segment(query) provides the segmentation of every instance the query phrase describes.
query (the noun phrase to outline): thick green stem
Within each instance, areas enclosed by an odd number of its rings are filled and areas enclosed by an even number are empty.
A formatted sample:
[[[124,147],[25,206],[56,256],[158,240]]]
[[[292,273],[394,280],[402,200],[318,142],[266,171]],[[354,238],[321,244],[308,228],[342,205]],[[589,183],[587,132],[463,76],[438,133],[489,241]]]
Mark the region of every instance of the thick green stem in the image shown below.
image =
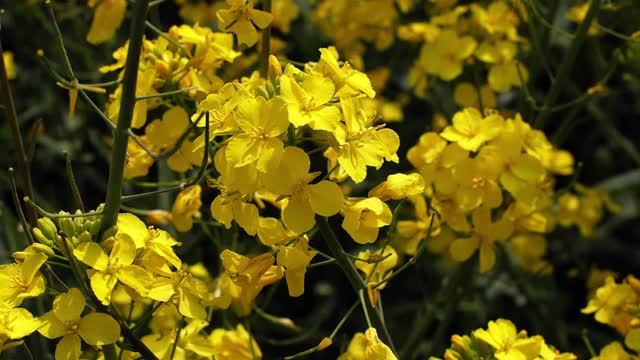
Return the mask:
[[[141,51],[149,0],[137,0],[134,6],[129,44],[123,80],[123,88],[118,117],[117,126],[114,133],[114,137],[106,199],[101,227],[101,233],[115,225],[121,202],[121,191],[129,133],[136,99],[136,88],[140,56]]]
[[[10,86],[3,54],[2,43],[0,39],[0,86],[2,93],[2,101],[12,133],[12,135],[16,148],[16,155],[17,167],[22,177],[22,187],[25,196],[33,198],[33,191],[30,170],[20,130],[15,107]],[[35,227],[37,217],[34,210],[30,208],[27,211],[27,216],[30,226]],[[30,231],[28,228],[24,231]]]
[[[320,232],[336,262],[340,267],[354,290],[359,297],[360,291],[366,291],[366,285],[353,264],[346,255],[342,246],[330,226],[326,217],[316,216],[316,220],[319,225]],[[383,319],[375,308],[371,306],[369,302],[365,301],[363,306],[367,306],[363,310],[370,314],[372,324],[377,330],[381,330],[382,334],[382,340],[396,353],[391,337]]]
[[[535,127],[543,130],[545,121],[550,113],[551,108],[557,99],[562,88],[564,88],[574,65],[579,49],[586,37],[589,28],[593,20],[596,16],[600,8],[600,4],[601,0],[592,0],[586,16],[578,28],[575,37],[571,43],[568,51],[558,71],[555,79],[550,90],[545,98],[544,105],[535,122]]]
[[[271,24],[262,31],[261,45],[260,62],[260,75],[266,80],[268,76],[268,67],[270,51]],[[263,0],[263,11],[271,13],[272,9],[272,0]]]

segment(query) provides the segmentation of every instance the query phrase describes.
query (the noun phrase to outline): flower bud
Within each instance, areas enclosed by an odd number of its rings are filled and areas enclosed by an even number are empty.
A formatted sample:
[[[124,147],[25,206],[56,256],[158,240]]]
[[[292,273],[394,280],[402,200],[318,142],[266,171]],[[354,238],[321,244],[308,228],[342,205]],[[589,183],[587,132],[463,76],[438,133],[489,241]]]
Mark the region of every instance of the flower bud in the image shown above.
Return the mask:
[[[57,233],[57,229],[55,225],[51,219],[47,218],[41,218],[37,219],[37,229],[41,230],[42,235],[48,239],[53,239]]]
[[[64,233],[67,237],[71,237],[75,235],[75,226],[74,221],[70,218],[60,218],[59,223],[60,227]]]
[[[55,233],[53,237],[49,238],[47,238],[41,230],[41,229],[37,227],[32,229],[32,232],[37,241],[43,244],[49,245],[49,246],[53,245],[53,240],[55,236]]]
[[[84,242],[88,242],[92,241],[92,237],[90,233],[87,231],[85,231],[81,233],[74,242],[76,245]]]
[[[110,237],[114,237],[116,234],[118,230],[117,226],[115,225],[105,231],[102,236],[102,240],[108,239]]]
[[[326,337],[321,340],[321,341],[317,346],[317,351],[321,351],[332,345],[332,341],[330,338]]]

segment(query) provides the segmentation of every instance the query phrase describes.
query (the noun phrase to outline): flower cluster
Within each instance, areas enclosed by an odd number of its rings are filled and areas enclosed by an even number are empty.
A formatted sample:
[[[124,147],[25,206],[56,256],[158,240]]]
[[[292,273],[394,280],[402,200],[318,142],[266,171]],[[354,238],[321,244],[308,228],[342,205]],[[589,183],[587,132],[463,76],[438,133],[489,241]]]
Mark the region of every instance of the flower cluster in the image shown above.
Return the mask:
[[[601,350],[600,359],[613,358],[614,353],[618,355],[622,358],[637,358],[640,351],[640,314],[639,310],[640,300],[640,282],[634,275],[628,275],[621,283],[616,282],[613,276],[607,276],[603,284],[590,296],[587,306],[580,311],[585,314],[593,314],[596,321],[610,326],[616,329],[624,338],[624,342],[627,347],[635,352],[635,355],[628,354],[624,349],[619,342],[613,342]]]
[[[500,319],[489,322],[487,329],[477,329],[469,335],[453,335],[451,339],[452,345],[444,354],[444,360],[458,360],[487,359],[494,358],[500,360],[511,360],[515,359],[530,360],[574,360],[578,358],[572,353],[562,353],[547,343],[541,335],[529,336],[525,330],[518,331],[515,326],[510,320]]]

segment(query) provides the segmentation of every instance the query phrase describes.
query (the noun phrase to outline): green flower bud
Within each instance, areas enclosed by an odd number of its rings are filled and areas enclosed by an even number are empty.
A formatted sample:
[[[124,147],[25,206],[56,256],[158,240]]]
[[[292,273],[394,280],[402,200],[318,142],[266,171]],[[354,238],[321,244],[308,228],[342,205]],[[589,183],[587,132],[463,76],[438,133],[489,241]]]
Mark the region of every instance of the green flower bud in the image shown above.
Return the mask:
[[[77,244],[83,243],[84,242],[88,242],[92,241],[92,237],[90,233],[87,231],[83,231],[77,238]]]
[[[41,234],[47,238],[52,240],[55,236],[57,233],[57,229],[55,225],[51,219],[47,218],[40,218],[38,219],[37,220],[37,227],[41,232]]]
[[[59,223],[60,227],[64,233],[67,237],[70,237],[74,236],[76,232],[75,227],[74,221],[70,218],[60,218]]]
[[[54,245],[53,244],[53,239],[55,238],[55,234],[50,238],[46,237],[39,227],[37,227],[32,229],[32,232],[37,241],[41,243],[50,246]]]

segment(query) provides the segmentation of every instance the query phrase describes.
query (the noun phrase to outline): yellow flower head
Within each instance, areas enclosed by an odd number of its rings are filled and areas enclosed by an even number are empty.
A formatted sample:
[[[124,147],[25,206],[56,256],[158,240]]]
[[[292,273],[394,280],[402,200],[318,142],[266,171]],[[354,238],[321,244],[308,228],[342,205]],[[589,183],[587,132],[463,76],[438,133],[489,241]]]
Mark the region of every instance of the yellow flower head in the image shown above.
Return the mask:
[[[356,333],[350,342],[345,353],[341,354],[338,358],[338,360],[397,360],[391,349],[378,338],[377,331],[375,328],[369,328],[363,333]]]
[[[225,0],[230,8],[218,10],[217,15],[220,29],[222,29],[226,32],[233,32],[237,36],[239,44],[245,44],[250,47],[256,43],[258,38],[258,33],[256,27],[261,30],[269,26],[273,19],[273,14],[253,8],[254,4],[254,0]]]
[[[361,244],[373,243],[378,239],[379,228],[391,224],[392,212],[386,203],[376,197],[370,197],[362,199],[353,198],[348,201],[343,211],[344,218],[342,224],[342,228],[346,230],[353,240]]]
[[[126,10],[127,2],[126,0],[105,0],[101,1],[95,0],[88,0],[88,6],[93,7],[98,6],[95,10],[91,27],[86,38],[89,43],[96,45],[103,43],[111,39],[116,31],[120,26],[124,18]]]
[[[242,132],[232,137],[228,142],[226,150],[226,160],[238,168],[255,162],[256,168],[262,172],[266,172],[271,163],[277,164],[281,157],[284,145],[278,137],[287,131],[289,125],[288,114],[286,104],[282,99],[277,97],[268,101],[261,97],[247,99],[239,104],[235,112],[235,120]]]
[[[453,124],[444,129],[441,134],[442,138],[456,143],[465,150],[473,151],[477,151],[481,145],[499,135],[502,130],[504,122],[503,118],[496,114],[485,117],[475,108],[467,108],[454,114],[453,120]]]
[[[483,329],[478,329],[473,332],[474,337],[486,343],[495,349],[495,357],[499,360],[509,360],[520,359],[524,360],[536,358],[540,352],[542,340],[541,336],[528,337],[526,331],[517,332],[515,325],[511,321],[504,319],[498,319],[495,321],[490,321],[487,330]]]
[[[315,184],[310,184],[319,174],[318,172],[308,173],[310,166],[310,160],[307,154],[301,149],[297,147],[287,147],[284,151],[279,165],[268,172],[263,181],[265,188],[286,200],[282,207],[282,220],[287,227],[297,233],[302,233],[311,229],[315,223],[314,214],[325,216],[332,216],[341,210],[344,199],[343,193],[337,184],[327,180],[323,180]]]
[[[338,107],[327,104],[333,97],[335,92],[335,84],[328,78],[315,75],[306,75],[301,85],[293,78],[284,74],[280,79],[280,94],[282,98],[286,102],[290,121],[294,126],[299,127],[308,124],[312,129],[319,130],[332,131],[340,123],[340,111]]]
[[[382,201],[393,200],[399,200],[414,195],[423,193],[425,188],[424,181],[421,175],[416,173],[408,174],[397,173],[399,174],[393,174],[388,176],[386,181],[381,183],[368,192],[368,197],[379,197]]]
[[[37,253],[27,254],[23,262],[6,265],[0,265],[0,295],[0,302],[12,307],[19,306],[24,299],[40,296],[45,290],[46,286],[45,279],[39,271],[41,267],[47,260],[47,255],[39,252]]]
[[[177,231],[184,232],[189,231],[193,225],[193,218],[200,218],[200,208],[202,204],[200,196],[202,190],[200,185],[196,184],[181,191],[178,195],[173,205],[171,213],[172,217],[172,222],[176,228]]]
[[[453,30],[443,30],[433,43],[427,43],[422,46],[420,59],[425,62],[421,63],[427,73],[439,76],[443,80],[450,81],[461,75],[464,61],[473,54],[477,44],[475,40],[469,36],[459,37],[457,33]]]
[[[300,296],[304,294],[304,282],[306,269],[317,252],[309,249],[308,243],[309,239],[305,236],[303,236],[291,246],[284,246],[280,247],[277,256],[277,264],[285,268],[285,276],[290,296],[295,297]]]
[[[220,328],[214,329],[209,337],[209,341],[214,345],[214,358],[221,360],[258,360],[262,358],[262,353],[254,337],[249,334],[241,324],[238,324],[235,330],[228,330]]]
[[[95,312],[82,317],[81,315],[85,307],[85,300],[81,292],[75,288],[71,288],[68,292],[57,296],[53,303],[53,309],[43,315],[40,319],[44,324],[37,331],[48,339],[62,338],[56,346],[55,359],[80,359],[81,349],[81,339],[90,345],[95,346],[115,343],[120,338],[120,326],[117,321],[107,314]]]

